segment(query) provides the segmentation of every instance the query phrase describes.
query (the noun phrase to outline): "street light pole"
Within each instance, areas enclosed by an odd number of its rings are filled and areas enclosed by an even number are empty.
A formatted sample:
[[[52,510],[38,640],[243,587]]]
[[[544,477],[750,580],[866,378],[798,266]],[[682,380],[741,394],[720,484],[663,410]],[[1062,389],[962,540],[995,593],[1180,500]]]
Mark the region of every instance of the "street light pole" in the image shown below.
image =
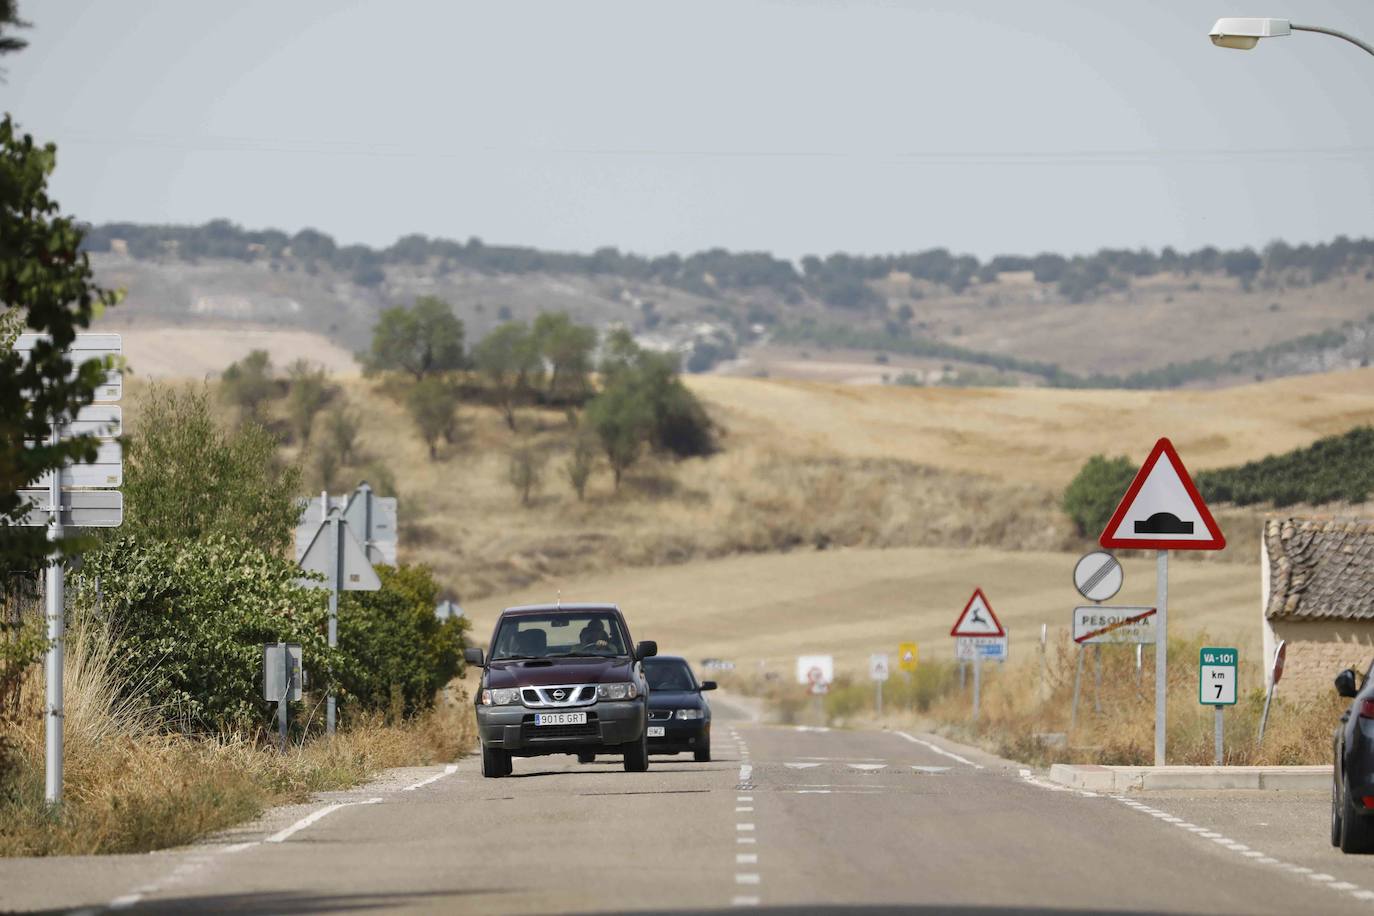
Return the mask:
[[[1220,47],[1244,50],[1254,49],[1261,38],[1284,37],[1295,31],[1313,32],[1333,36],[1353,44],[1374,56],[1374,47],[1362,40],[1340,30],[1323,26],[1300,24],[1277,18],[1241,18],[1229,17],[1218,20],[1209,34],[1213,43]]]

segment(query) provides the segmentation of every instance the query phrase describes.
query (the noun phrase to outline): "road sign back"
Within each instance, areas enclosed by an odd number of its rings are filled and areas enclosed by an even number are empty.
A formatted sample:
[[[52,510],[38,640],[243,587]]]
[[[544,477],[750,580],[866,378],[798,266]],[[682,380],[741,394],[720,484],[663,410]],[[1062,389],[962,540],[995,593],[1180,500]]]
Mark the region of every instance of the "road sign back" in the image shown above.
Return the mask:
[[[973,595],[960,615],[950,633],[952,637],[1005,636],[1006,632],[991,607],[981,588],[976,588]]]
[[[1225,548],[1225,539],[1173,446],[1168,438],[1160,438],[1142,466],[1098,541],[1103,547],[1169,550],[1217,550]]]
[[[357,540],[347,523],[340,519],[322,524],[300,561],[300,567],[304,570],[322,573],[327,576],[337,569],[339,591],[375,591],[380,589],[381,583],[372,567],[362,546]],[[331,582],[304,581],[303,586],[318,588],[331,588]],[[336,522],[340,529],[338,543],[334,544],[333,527]],[[331,519],[337,518],[337,510],[332,510]]]

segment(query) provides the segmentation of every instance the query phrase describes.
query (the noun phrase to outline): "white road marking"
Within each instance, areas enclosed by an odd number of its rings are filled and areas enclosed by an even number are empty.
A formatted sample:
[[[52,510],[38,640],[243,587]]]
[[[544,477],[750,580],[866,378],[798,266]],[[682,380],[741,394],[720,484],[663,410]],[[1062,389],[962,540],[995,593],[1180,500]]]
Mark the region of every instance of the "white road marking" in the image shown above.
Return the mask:
[[[748,784],[752,773],[752,766],[749,764],[742,764],[739,773],[739,782],[742,786]]]
[[[755,853],[737,853],[735,859],[737,865],[752,864],[757,864],[758,860],[758,855]]]
[[[248,841],[224,847],[221,851],[224,854],[234,854],[255,846],[259,845],[259,841]]]
[[[1331,889],[1341,891],[1348,891],[1357,889],[1357,885],[1346,881],[1332,883],[1330,886]]]
[[[737,836],[736,840],[737,844],[743,844],[750,845],[758,843],[755,837]]]
[[[735,806],[735,813],[753,812],[754,810],[753,806]]]
[[[930,742],[919,739],[904,732],[896,731],[895,733],[908,741],[925,747],[933,751],[938,754],[979,770],[983,769],[984,767],[956,754],[945,750]]]
[[[807,726],[793,726],[793,730],[801,732],[816,732],[823,733],[831,731],[830,727]]]
[[[294,824],[267,838],[264,842],[275,843],[282,843],[298,832],[315,823],[329,814],[346,807],[380,803],[383,798],[376,797],[356,802],[344,802],[330,805],[311,813]]]
[[[755,830],[755,825],[752,823],[737,823],[736,828],[737,832],[751,832]]]
[[[802,790],[797,790],[796,794],[832,794],[832,790],[828,789],[806,789]]]
[[[1366,890],[1360,890],[1358,891],[1353,891],[1351,895],[1357,899],[1369,901],[1370,900],[1374,900],[1374,891]]]
[[[1321,882],[1335,882],[1335,877],[1324,873],[1313,873],[1306,876],[1311,880]]]
[[[414,784],[404,787],[401,791],[413,791],[427,785],[456,772],[459,767],[455,764],[451,764],[446,766],[443,772],[422,780]]]
[[[784,764],[785,766],[792,769],[806,769],[819,767],[821,763],[801,762],[789,762]]]
[[[736,799],[737,802],[750,802],[754,801],[752,796],[739,795]]]
[[[760,884],[760,876],[756,873],[737,873],[735,876],[736,883],[743,885],[756,885]]]
[[[911,765],[911,769],[920,772],[933,774],[946,772],[950,770],[950,767],[937,766],[931,766]]]
[[[143,896],[142,894],[130,894],[119,897],[112,900],[109,905],[109,909],[125,909],[131,907],[139,902]]]
[[[732,898],[731,903],[734,906],[758,906],[760,902],[760,898],[756,896],[736,896]]]
[[[886,764],[851,763],[847,765],[851,768],[862,771],[876,771],[886,768]]]

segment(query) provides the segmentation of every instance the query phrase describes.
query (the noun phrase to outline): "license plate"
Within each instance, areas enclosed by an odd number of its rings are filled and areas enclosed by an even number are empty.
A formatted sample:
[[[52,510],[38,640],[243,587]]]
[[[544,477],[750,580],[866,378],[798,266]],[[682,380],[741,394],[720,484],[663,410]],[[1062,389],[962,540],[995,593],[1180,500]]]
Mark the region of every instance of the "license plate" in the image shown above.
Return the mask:
[[[536,714],[536,726],[567,725],[579,725],[587,723],[586,712],[562,712],[560,713],[546,713]]]
[[[647,734],[648,738],[657,738],[665,736],[665,728],[662,726],[649,726]]]

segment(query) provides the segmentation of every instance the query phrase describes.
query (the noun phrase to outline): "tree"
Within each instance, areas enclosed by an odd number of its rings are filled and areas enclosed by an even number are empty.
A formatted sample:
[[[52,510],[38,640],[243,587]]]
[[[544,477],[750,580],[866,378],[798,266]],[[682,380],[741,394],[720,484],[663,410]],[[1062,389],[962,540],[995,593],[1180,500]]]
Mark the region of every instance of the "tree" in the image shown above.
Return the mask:
[[[280,393],[278,383],[272,378],[272,365],[270,356],[265,350],[253,350],[242,360],[230,364],[221,376],[221,393],[224,398],[241,409],[250,418],[260,421],[262,407],[267,401],[274,398]]]
[[[330,394],[326,371],[322,368],[313,368],[305,359],[298,359],[288,367],[289,390],[288,397],[288,409],[295,434],[302,443],[308,443],[315,417],[323,408],[328,401]]]
[[[703,407],[679,379],[677,357],[673,354],[650,351],[638,346],[627,330],[619,329],[609,334],[605,345],[601,371],[607,391],[620,385],[634,389],[645,403],[652,419],[647,434],[654,448],[682,457],[706,455],[715,451],[714,428]]]
[[[14,35],[12,30],[28,27],[28,23],[19,18],[16,0],[0,0],[0,55],[19,51],[27,47],[27,41]]]
[[[595,468],[596,450],[597,444],[594,436],[580,431],[574,440],[572,450],[564,466],[564,472],[579,501],[584,500],[586,487]]]
[[[1086,463],[1065,490],[1061,504],[1063,509],[1075,523],[1080,536],[1093,536],[1104,529],[1137,472],[1135,465],[1125,456],[1109,459],[1102,455],[1093,455]]]
[[[48,471],[69,463],[95,460],[96,438],[82,435],[53,445],[47,442],[53,424],[67,419],[90,402],[112,365],[94,359],[74,368],[67,352],[79,328],[87,328],[96,312],[117,302],[118,295],[95,286],[87,255],[80,250],[84,232],[72,218],[59,215],[59,205],[47,195],[47,182],[56,162],[55,146],[37,146],[31,136],[19,134],[9,115],[0,122],[0,307],[22,314],[26,330],[44,335],[24,359],[9,345],[0,352],[0,520],[12,523],[0,526],[0,568],[25,571],[41,566],[52,550],[43,528],[13,525],[27,514],[27,505],[18,492]],[[12,2],[1,8],[4,24],[14,26],[16,13]],[[17,50],[16,39],[10,39],[6,50]]]
[[[437,446],[440,439],[452,442],[456,433],[458,398],[456,390],[442,379],[432,377],[421,379],[407,393],[406,405],[420,433],[423,442],[428,446],[430,461],[437,460],[438,456]]]
[[[487,380],[494,405],[498,408],[510,429],[515,430],[515,409],[528,393],[531,379],[542,367],[538,344],[528,325],[521,321],[511,321],[500,325],[478,343],[473,352],[474,363]]]
[[[622,377],[611,383],[588,404],[586,412],[588,424],[598,437],[613,472],[614,486],[618,493],[623,473],[640,458],[643,446],[652,432],[654,420],[652,406],[630,379]]]
[[[340,461],[345,465],[353,463],[357,452],[357,443],[360,426],[358,414],[342,405],[332,410],[325,418],[325,432]]]
[[[521,499],[521,504],[527,507],[531,504],[534,493],[538,491],[543,479],[543,471],[547,458],[546,453],[527,443],[518,446],[512,450],[508,470],[509,481]]]
[[[537,351],[550,368],[545,391],[552,402],[579,402],[585,398],[590,388],[590,376],[592,368],[592,355],[597,343],[595,328],[575,324],[566,312],[540,313],[535,320],[532,330]]]
[[[404,371],[414,376],[417,381],[430,375],[464,368],[465,331],[463,322],[454,315],[449,304],[433,296],[420,296],[411,309],[399,306],[383,310],[374,329],[370,354],[365,361],[368,371]]]
[[[218,423],[205,388],[178,389],[154,384],[141,400],[137,424],[126,433],[124,494],[126,514],[122,532],[136,537],[166,541],[200,540],[220,535],[245,538],[267,550],[282,550],[290,543],[298,516],[294,500],[300,485],[300,471],[294,466],[281,466],[276,438],[252,419],[229,431]]]

